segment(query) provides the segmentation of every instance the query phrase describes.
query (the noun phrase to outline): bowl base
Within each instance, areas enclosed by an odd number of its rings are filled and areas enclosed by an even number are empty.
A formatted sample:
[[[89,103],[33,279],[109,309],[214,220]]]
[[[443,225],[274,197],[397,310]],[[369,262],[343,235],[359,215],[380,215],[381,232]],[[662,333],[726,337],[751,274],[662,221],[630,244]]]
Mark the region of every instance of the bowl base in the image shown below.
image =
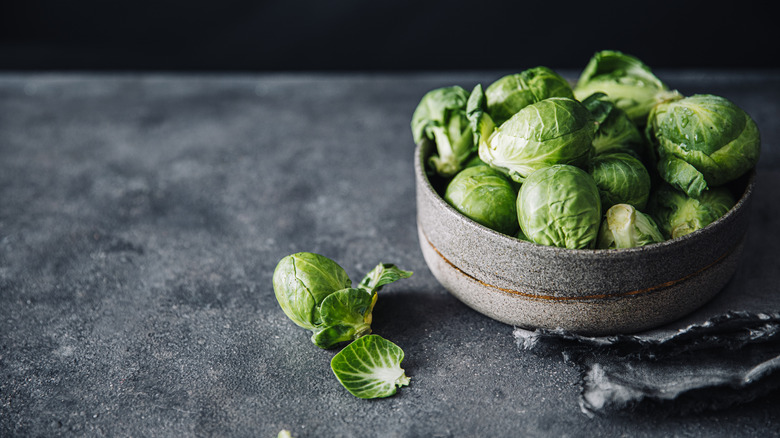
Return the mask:
[[[652,329],[674,321],[706,304],[721,291],[737,269],[744,245],[744,237],[733,250],[705,269],[690,276],[683,281],[657,287],[634,293],[628,293],[613,297],[560,298],[540,294],[533,290],[511,290],[491,285],[460,269],[435,248],[424,233],[422,226],[418,222],[418,235],[423,256],[435,278],[454,296],[471,308],[489,317],[510,325],[526,328],[562,329],[584,335],[596,336],[632,333]]]

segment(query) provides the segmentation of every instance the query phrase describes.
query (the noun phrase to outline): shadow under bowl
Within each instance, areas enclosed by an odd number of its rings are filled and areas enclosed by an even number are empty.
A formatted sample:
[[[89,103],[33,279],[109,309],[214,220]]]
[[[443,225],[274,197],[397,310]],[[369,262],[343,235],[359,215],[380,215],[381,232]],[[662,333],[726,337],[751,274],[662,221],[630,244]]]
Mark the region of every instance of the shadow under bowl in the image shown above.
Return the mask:
[[[736,204],[728,213],[703,229],[672,240],[636,248],[612,250],[576,250],[540,245],[505,235],[483,226],[459,213],[440,196],[425,171],[427,158],[435,147],[430,141],[417,145],[415,153],[415,171],[418,235],[422,253],[432,274],[451,294],[473,309],[498,321],[525,328],[562,329],[586,335],[605,335],[636,332],[651,329],[673,321],[697,309],[712,299],[733,276],[740,262],[748,226],[750,205],[755,181],[754,172],[744,178],[744,189]]]

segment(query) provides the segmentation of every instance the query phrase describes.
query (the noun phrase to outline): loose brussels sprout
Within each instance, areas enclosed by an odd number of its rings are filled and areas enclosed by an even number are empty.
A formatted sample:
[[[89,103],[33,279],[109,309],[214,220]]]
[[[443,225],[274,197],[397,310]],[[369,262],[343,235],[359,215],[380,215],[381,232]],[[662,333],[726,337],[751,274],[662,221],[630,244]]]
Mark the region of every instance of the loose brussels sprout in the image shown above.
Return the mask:
[[[630,119],[639,126],[644,126],[648,115],[652,107],[657,103],[678,94],[676,91],[670,91],[666,85],[652,73],[651,69],[636,57],[616,51],[606,50],[595,53],[581,74],[577,84],[574,89],[575,98],[582,101],[594,93],[600,92],[606,94],[608,99],[627,114]]]
[[[587,109],[578,101],[567,98],[553,97],[526,106],[504,123],[494,130],[489,137],[481,135],[479,145],[479,156],[487,164],[504,172],[517,182],[521,182],[536,170],[556,164],[584,165],[593,154],[592,142],[597,126]]]
[[[691,197],[698,197],[709,187],[720,186],[741,176],[756,165],[760,154],[760,136],[756,124],[748,114],[725,98],[713,95],[696,95],[662,103],[656,106],[651,113],[648,122],[648,136],[657,149],[659,157],[658,169],[662,178],[674,187],[684,191]]]
[[[635,209],[631,204],[616,204],[608,209],[599,232],[597,247],[601,249],[607,249],[630,248],[655,243],[662,242],[664,238],[654,220],[649,216]]]
[[[576,167],[568,165],[554,165],[536,171],[530,175],[522,185],[517,198],[518,219],[523,233],[530,241],[540,244],[575,249],[594,248],[601,222],[601,203],[598,189],[592,178],[584,171]]]
[[[419,144],[425,137],[435,142],[438,154],[429,157],[429,165],[441,176],[450,177],[457,173],[462,167],[463,162],[467,160],[475,149],[472,132],[466,114],[466,104],[470,94],[460,86],[452,86],[432,90],[425,94],[419,103],[413,114],[411,124],[414,141]]]
[[[703,192],[699,198],[691,198],[684,193],[668,185],[664,184],[652,194],[649,204],[649,208],[663,234],[667,239],[680,237],[705,227],[725,214],[735,205],[735,199],[725,187],[715,188]]]
[[[597,155],[612,152],[627,152],[641,159],[650,159],[647,155],[648,148],[644,136],[636,124],[631,121],[626,113],[606,98],[605,93],[594,93],[582,102],[599,125],[593,141],[594,150]]]
[[[329,295],[336,291],[351,287],[351,282],[345,270],[334,261],[322,255],[305,252],[301,252],[284,257],[278,262],[273,275],[273,284],[277,300],[285,314],[300,327],[311,330],[321,324],[318,308],[321,302]]]
[[[278,303],[288,318],[301,327],[312,331],[312,342],[321,348],[330,348],[339,343],[354,340],[371,332],[372,312],[377,299],[377,291],[390,282],[411,276],[411,272],[401,270],[393,265],[380,263],[362,280],[357,288],[351,288],[352,283],[343,268],[332,260],[322,255],[306,252],[301,252],[283,257],[276,266],[273,276],[273,286]]]
[[[451,180],[446,189],[444,199],[457,210],[474,221],[499,232],[509,235],[513,235],[517,232],[519,225],[517,221],[516,203],[517,193],[507,178],[500,172],[485,165],[480,165],[462,170]]]
[[[621,152],[598,155],[591,160],[588,166],[588,172],[594,180],[599,190],[603,209],[607,209],[616,204],[630,204],[639,209],[644,209],[650,194],[651,182],[649,173],[641,161],[631,155]]]
[[[519,73],[507,75],[497,80],[487,87],[485,91],[487,108],[488,112],[496,124],[499,125],[510,118],[521,109],[528,105],[550,97],[561,97],[574,98],[572,88],[566,80],[554,71],[546,67],[540,66]]]

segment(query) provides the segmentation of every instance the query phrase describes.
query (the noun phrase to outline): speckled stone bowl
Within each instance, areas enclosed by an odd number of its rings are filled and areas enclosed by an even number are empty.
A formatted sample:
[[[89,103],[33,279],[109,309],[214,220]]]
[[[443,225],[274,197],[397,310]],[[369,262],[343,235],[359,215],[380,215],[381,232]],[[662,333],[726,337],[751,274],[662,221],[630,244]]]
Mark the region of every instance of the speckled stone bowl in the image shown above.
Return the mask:
[[[449,292],[475,310],[504,323],[527,328],[560,328],[584,334],[601,335],[636,332],[656,327],[677,319],[705,304],[723,288],[737,269],[742,253],[749,220],[749,210],[755,178],[753,174],[745,178],[745,190],[735,206],[724,216],[703,229],[677,239],[637,248],[614,250],[573,250],[534,244],[498,233],[463,216],[443,200],[434,187],[437,183],[425,174],[425,161],[433,149],[432,143],[424,142],[416,147],[415,161],[418,234],[423,255],[432,273]]]

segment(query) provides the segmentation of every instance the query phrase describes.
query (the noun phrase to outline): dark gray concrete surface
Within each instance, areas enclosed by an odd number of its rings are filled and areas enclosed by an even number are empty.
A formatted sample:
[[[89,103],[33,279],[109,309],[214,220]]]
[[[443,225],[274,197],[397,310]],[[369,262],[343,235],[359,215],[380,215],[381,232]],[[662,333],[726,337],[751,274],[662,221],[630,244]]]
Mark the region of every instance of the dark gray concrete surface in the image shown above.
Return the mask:
[[[561,354],[538,355],[518,349],[510,327],[474,312],[449,295],[427,271],[416,237],[410,117],[421,95],[433,87],[456,84],[467,87],[496,78],[497,74],[331,75],[0,74],[0,436],[206,436],[273,437],[284,428],[297,437],[401,437],[780,436],[780,395],[775,393],[725,410],[683,415],[651,410],[588,417],[579,410],[580,374]],[[375,309],[374,332],[396,342],[407,353],[403,366],[412,382],[392,398],[366,401],[351,397],[332,375],[328,364],[335,352],[317,349],[306,332],[288,320],[274,301],[271,273],[280,257],[299,251],[319,252],[339,262],[355,281],[379,262],[395,263],[415,274],[384,289]],[[661,72],[664,80],[685,93],[710,92],[730,98],[755,117],[764,138],[749,254],[776,258],[780,220],[775,216],[780,170],[780,73],[772,72]],[[779,269],[757,272],[746,270],[771,285],[780,281]]]

